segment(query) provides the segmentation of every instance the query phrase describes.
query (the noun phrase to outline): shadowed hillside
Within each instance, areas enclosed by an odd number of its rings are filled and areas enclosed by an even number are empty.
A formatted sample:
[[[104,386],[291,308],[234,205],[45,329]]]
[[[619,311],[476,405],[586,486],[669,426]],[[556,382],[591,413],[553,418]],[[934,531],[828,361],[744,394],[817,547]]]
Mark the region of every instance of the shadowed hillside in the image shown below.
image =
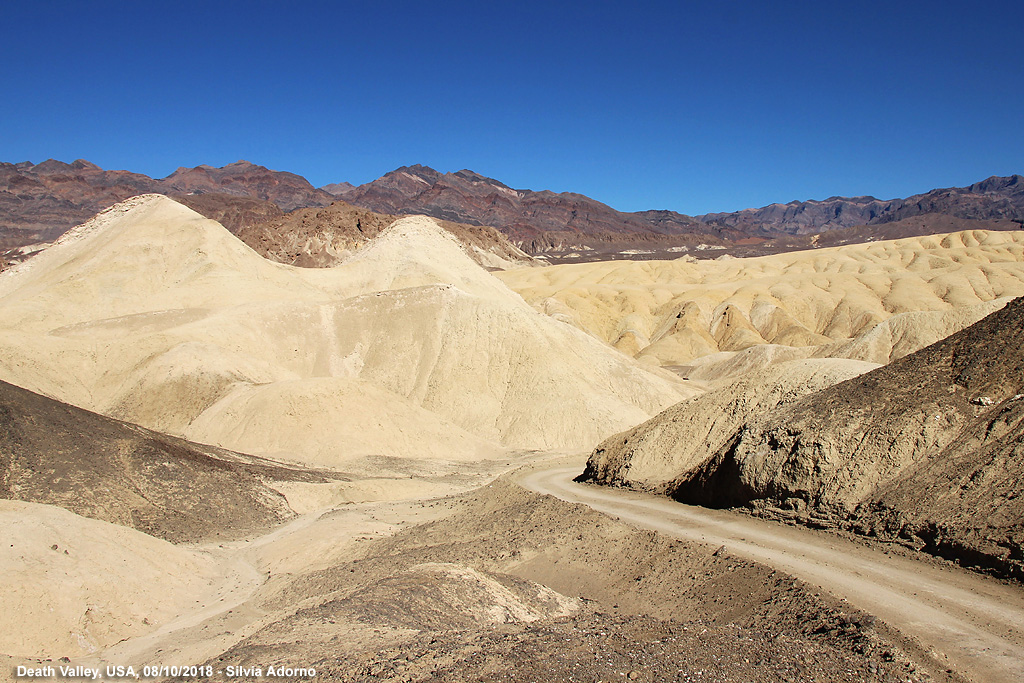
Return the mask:
[[[0,498],[56,505],[86,517],[127,526],[173,542],[235,537],[274,525],[294,515],[283,496],[271,487],[274,481],[321,482],[340,479],[335,475],[289,469],[268,461],[182,440],[70,406],[0,381]]]
[[[873,536],[898,539],[913,547],[1024,578],[1024,299],[1018,299],[961,332],[890,364],[770,410],[737,421],[732,435],[717,451],[682,464],[662,490],[682,501],[717,507],[748,505],[766,514],[785,517],[820,526],[838,526]],[[679,406],[633,431],[632,439],[657,438],[658,430],[674,429],[665,420],[679,420]],[[615,474],[598,466],[609,457],[596,451],[587,470],[590,477],[613,481]],[[601,448],[621,448],[619,436]],[[617,462],[629,464],[629,452]]]

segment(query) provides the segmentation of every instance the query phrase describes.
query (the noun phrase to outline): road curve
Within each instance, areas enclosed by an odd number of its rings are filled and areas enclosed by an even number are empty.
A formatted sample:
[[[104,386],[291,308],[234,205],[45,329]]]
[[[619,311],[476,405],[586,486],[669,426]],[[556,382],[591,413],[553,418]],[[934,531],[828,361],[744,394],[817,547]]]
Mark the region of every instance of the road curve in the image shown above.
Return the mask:
[[[730,553],[777,568],[848,601],[852,605],[875,616],[918,643],[947,668],[977,682],[1024,682],[1024,591],[977,574],[914,560],[813,530],[777,524],[739,514],[679,504],[666,498],[619,489],[573,483],[580,468],[559,467],[529,471],[520,476],[519,483],[529,490],[586,506],[642,527],[717,547],[724,544]]]

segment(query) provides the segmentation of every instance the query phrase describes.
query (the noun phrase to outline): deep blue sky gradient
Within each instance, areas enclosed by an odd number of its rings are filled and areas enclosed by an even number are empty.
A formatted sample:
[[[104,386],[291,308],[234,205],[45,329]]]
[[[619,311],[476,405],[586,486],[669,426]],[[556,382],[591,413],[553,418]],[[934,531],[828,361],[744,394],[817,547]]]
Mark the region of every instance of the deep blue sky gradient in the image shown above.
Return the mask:
[[[581,192],[622,210],[665,208],[693,214],[838,195],[871,194],[885,199],[1024,171],[1024,2],[806,2],[599,2],[578,3],[394,2],[381,3],[183,2],[170,3],[60,2],[8,2],[0,16],[0,43],[6,60],[0,74],[0,161],[86,158],[105,168],[124,168],[163,178],[178,166],[221,165],[240,159],[302,174],[317,186],[336,181],[367,182],[401,165],[422,163],[446,172],[468,168],[518,188]]]

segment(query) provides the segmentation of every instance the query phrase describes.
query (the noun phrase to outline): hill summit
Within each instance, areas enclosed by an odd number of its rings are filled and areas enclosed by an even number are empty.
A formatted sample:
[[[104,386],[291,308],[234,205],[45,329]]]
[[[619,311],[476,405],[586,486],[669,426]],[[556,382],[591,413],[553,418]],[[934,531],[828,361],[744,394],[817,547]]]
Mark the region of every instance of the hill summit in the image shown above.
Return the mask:
[[[165,197],[151,194],[117,205],[69,234],[37,257],[0,275],[0,375],[13,383],[84,408],[196,441],[254,454],[332,467],[348,466],[381,456],[454,462],[495,456],[503,448],[586,448],[600,438],[650,416],[693,392],[673,376],[646,369],[586,334],[537,312],[470,257],[465,247],[429,217],[404,217],[334,269],[303,269],[267,261],[218,224]]]

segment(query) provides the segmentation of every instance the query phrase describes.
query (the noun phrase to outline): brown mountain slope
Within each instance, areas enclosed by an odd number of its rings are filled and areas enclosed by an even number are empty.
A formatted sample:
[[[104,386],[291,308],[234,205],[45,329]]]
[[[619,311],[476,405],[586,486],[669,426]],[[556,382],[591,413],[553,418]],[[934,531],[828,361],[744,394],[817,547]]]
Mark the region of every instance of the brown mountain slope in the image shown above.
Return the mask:
[[[530,253],[543,252],[562,245],[601,245],[605,244],[666,241],[674,244],[708,242],[718,243],[729,232],[705,226],[684,215],[669,211],[624,213],[581,194],[513,189],[496,180],[465,170],[454,173],[441,173],[426,166],[414,165],[397,169],[376,180],[346,192],[345,199],[351,203],[385,213],[400,214],[423,214],[442,219],[497,227]]]
[[[701,215],[694,218],[711,225],[738,230],[751,236],[805,235],[858,226],[884,224],[927,214],[942,214],[959,219],[978,220],[1024,220],[1024,176],[1014,175],[1006,177],[994,176],[966,187],[937,189],[903,199],[880,200],[870,196],[850,197],[831,197],[825,200],[792,201],[784,204],[778,203],[755,209]]]
[[[275,481],[326,481],[322,473],[289,469],[265,460],[175,438],[62,403],[0,381],[0,498],[57,505],[80,515],[133,528],[173,542],[236,537],[295,516],[282,495],[268,485]]]
[[[264,167],[241,160],[220,168],[204,165],[193,168],[180,168],[159,182],[158,192],[168,192],[201,194],[211,192],[250,197],[272,202],[285,211],[312,206],[324,206],[334,201],[335,197],[325,191],[316,189],[303,177],[296,174],[282,171],[273,171]]]
[[[146,193],[159,193],[179,196],[212,194],[254,199],[272,203],[285,212],[300,207],[329,205],[336,197],[314,187],[300,176],[241,161],[219,168],[204,165],[190,169],[180,168],[165,179],[154,179],[142,174],[113,170],[105,170],[85,160],[78,160],[70,164],[50,159],[39,164],[24,162],[18,164],[0,163],[0,246],[16,246],[54,239],[68,229],[83,222],[101,210],[130,197]],[[194,202],[197,209],[209,208],[214,219],[224,218],[222,200]],[[237,216],[247,212],[266,213],[266,207],[256,210],[254,204],[244,210],[232,209]]]
[[[341,182],[339,183],[332,183],[319,188],[320,189],[337,197],[343,197],[356,187],[348,182]]]
[[[944,188],[909,197],[901,201],[874,222],[884,223],[929,213],[940,213],[959,218],[982,220],[1014,220],[1020,223],[1024,218],[1024,177],[1017,175],[1005,177],[993,176],[963,188]]]
[[[786,235],[753,245],[737,245],[724,252],[736,257],[748,257],[818,248],[823,248],[956,232],[968,230],[986,230],[999,231],[1022,230],[1022,222],[1006,219],[968,219],[941,213],[924,213],[895,221],[830,230],[818,233],[797,235]]]
[[[341,196],[353,204],[392,214],[418,213],[468,223],[496,226],[529,253],[579,252],[580,259],[608,258],[621,251],[640,258],[671,258],[673,253],[700,244],[729,247],[725,254],[750,256],[818,246],[813,237],[835,230],[850,230],[831,244],[840,244],[927,234],[916,221],[891,228],[881,226],[932,213],[967,221],[995,221],[985,229],[1003,229],[994,224],[1024,220],[1024,180],[1020,176],[994,177],[968,187],[940,189],[905,199],[880,200],[873,197],[831,197],[825,200],[796,201],[733,212],[707,214],[693,218],[672,211],[658,210],[624,213],[580,194],[516,189],[468,170],[444,174],[426,166],[417,165],[400,168],[355,189],[341,188]],[[776,241],[762,246],[767,239]]]
[[[238,234],[246,228],[281,218],[285,213],[279,206],[270,201],[249,197],[235,196],[216,192],[201,194],[170,194],[171,198],[208,218],[215,220],[233,233]]]
[[[67,229],[86,220],[100,210],[129,197],[152,190],[155,181],[147,176],[123,171],[106,171],[87,161],[81,159],[69,164],[50,159],[39,164],[25,162],[18,164],[0,163],[0,233],[9,237],[22,235],[35,241],[53,239]]]
[[[691,217],[664,209],[625,213],[578,193],[518,190],[468,170],[445,174],[421,165],[402,167],[360,187],[339,182],[316,189],[301,176],[239,161],[220,168],[205,165],[179,169],[163,180],[125,171],[107,171],[83,159],[68,164],[50,159],[41,163],[0,163],[0,251],[51,240],[107,206],[142,193],[164,193],[180,199],[234,231],[274,217],[274,205],[284,213],[298,208],[327,206],[338,197],[358,206],[389,215],[421,214],[471,225],[496,227],[528,253],[584,260],[628,257],[645,259],[677,257],[683,250],[705,259],[713,254],[698,245],[727,248],[713,255],[756,255],[819,246],[813,239],[819,233],[852,228],[837,244],[910,236],[921,232],[863,226],[881,226],[932,213],[967,221],[1024,222],[1024,177],[993,177],[964,188],[945,188],[903,199],[879,200],[872,197],[835,197]],[[1001,229],[994,224],[976,227]],[[20,253],[7,256],[19,261]]]
[[[767,511],[796,510],[801,519],[842,526],[871,535],[900,538],[929,552],[959,558],[1024,579],[1024,299],[1017,299],[969,328],[879,369],[821,391],[742,425],[732,440],[704,466],[681,474],[667,490],[680,500],[715,506],[751,505]]]
[[[823,200],[794,201],[731,212],[705,214],[694,218],[710,225],[732,228],[750,234],[768,236],[783,234],[800,235],[850,227],[870,223],[889,210],[901,200],[880,200],[870,196],[853,197],[833,197]]]
[[[338,264],[346,256],[380,234],[386,228],[400,217],[383,214],[354,206],[343,201],[336,201],[327,207],[300,209],[287,214],[279,214],[234,230],[240,239],[266,258],[282,263],[305,267],[330,267]],[[441,220],[441,226],[458,238],[475,261],[486,267],[504,267],[534,263],[533,259],[514,246],[499,232],[491,227],[462,224]],[[186,196],[184,203],[204,215],[211,215],[191,204]]]

